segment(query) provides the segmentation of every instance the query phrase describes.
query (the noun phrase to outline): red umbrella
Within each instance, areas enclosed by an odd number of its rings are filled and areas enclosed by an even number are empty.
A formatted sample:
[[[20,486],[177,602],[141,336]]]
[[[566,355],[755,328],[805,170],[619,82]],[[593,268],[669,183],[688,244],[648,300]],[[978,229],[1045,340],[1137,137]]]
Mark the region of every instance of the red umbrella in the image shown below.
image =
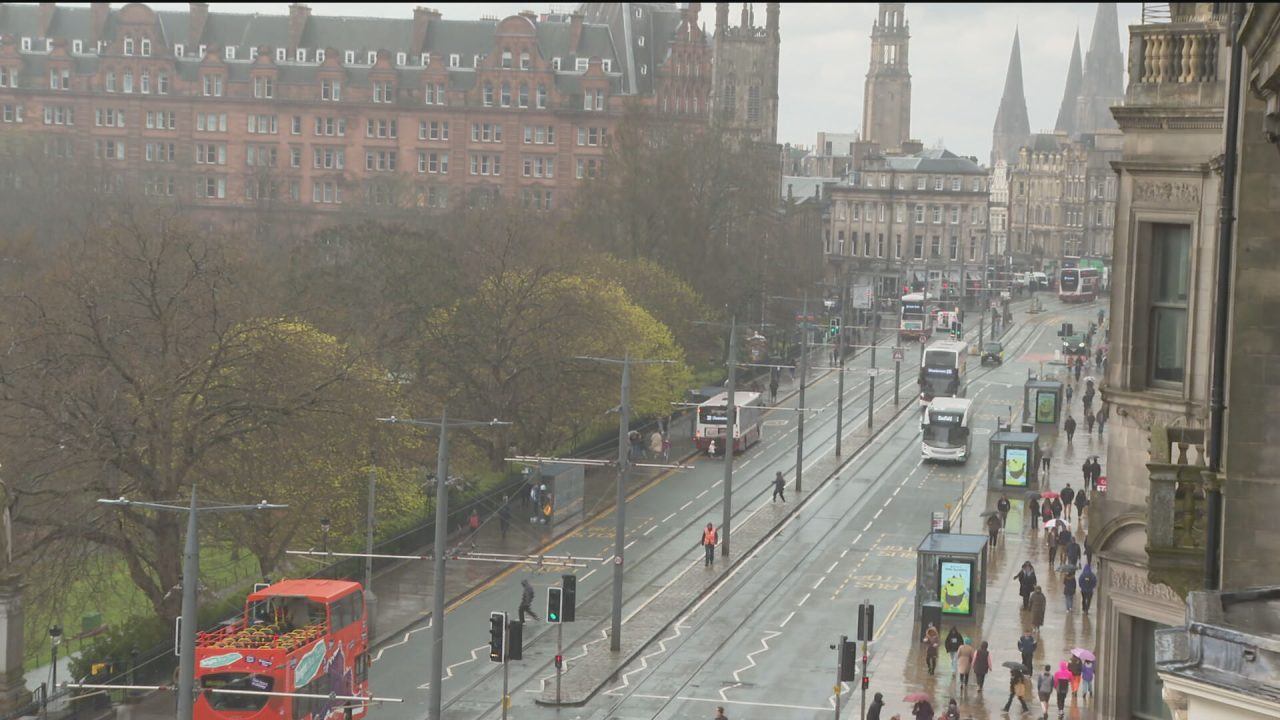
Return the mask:
[[[1060,494],[1056,491],[1048,490],[1050,491],[1044,491],[1040,493],[1041,497],[1045,499],[1050,499],[1059,498]]]
[[[921,692],[916,692],[908,694],[904,698],[904,702],[909,702],[914,703],[923,701],[928,703],[931,699],[928,694]]]

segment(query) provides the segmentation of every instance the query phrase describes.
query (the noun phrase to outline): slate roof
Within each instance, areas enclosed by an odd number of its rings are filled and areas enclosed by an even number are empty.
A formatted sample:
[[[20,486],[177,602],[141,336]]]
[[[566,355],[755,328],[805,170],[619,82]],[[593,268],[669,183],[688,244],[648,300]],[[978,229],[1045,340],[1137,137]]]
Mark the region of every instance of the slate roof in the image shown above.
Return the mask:
[[[986,171],[974,161],[966,157],[962,157],[942,148],[934,148],[909,156],[884,156],[884,163],[890,169],[899,171],[974,174],[986,175]]]

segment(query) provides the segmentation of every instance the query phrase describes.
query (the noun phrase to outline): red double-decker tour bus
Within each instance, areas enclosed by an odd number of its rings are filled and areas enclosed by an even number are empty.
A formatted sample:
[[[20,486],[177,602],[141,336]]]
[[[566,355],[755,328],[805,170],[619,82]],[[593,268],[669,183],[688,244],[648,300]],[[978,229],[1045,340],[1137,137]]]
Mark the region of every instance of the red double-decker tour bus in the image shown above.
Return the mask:
[[[345,717],[349,709],[351,718],[366,716],[368,703],[340,698],[368,697],[368,633],[362,586],[351,581],[320,579],[284,580],[253,592],[247,599],[245,613],[235,622],[213,631],[198,633],[196,644],[196,681],[201,692],[195,703],[195,720],[334,720]]]

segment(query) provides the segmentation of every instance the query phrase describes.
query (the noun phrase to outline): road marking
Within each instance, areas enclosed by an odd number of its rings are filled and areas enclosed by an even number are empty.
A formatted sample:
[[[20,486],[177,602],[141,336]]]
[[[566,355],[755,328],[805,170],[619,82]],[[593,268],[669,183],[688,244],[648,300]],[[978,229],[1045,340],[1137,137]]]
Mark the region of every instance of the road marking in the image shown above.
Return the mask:
[[[692,499],[680,507],[681,512],[682,511],[686,509],[691,505],[693,504],[693,503]]]
[[[718,486],[721,484],[722,480],[717,480],[710,486],[713,488]]]
[[[869,521],[866,525],[863,530],[864,534],[867,530],[869,530],[873,522]]]
[[[393,644],[387,645],[379,649],[376,655],[372,658],[371,662],[378,662],[386,650],[404,645],[409,641],[410,636],[416,633],[430,628],[432,624],[432,618],[428,618],[428,622],[424,625],[420,627],[412,629],[406,632],[401,640]]]
[[[658,529],[658,525],[653,525],[647,530],[642,535],[647,536],[657,529]]]
[[[900,486],[894,490],[892,495],[895,497],[897,496],[902,488]]]
[[[848,549],[843,549],[845,550],[842,550],[839,557],[842,559],[847,555],[848,551]]]
[[[732,672],[735,683],[722,689],[718,690],[722,700],[729,701],[725,694],[729,690],[741,686],[740,672],[741,673],[757,666],[753,656],[769,650],[768,640],[780,635],[781,633],[774,631],[766,631],[765,635],[761,638],[760,642],[762,647],[746,655],[748,665],[742,667]]]
[[[807,593],[798,603],[798,606],[802,606],[806,603],[809,598],[811,594]]]
[[[593,568],[579,579],[579,581],[583,582],[592,575],[597,572],[599,568]]]
[[[664,518],[661,522],[665,523],[677,515],[675,511]]]
[[[851,546],[855,546],[859,543],[863,536],[863,533],[859,533],[859,535],[851,542]],[[865,529],[863,532],[865,533]]]
[[[832,563],[826,572],[829,573],[833,571],[837,566],[838,565],[838,561]]]
[[[624,545],[624,550],[628,549],[638,541],[633,539],[628,543]]]
[[[657,648],[651,652],[640,657],[640,665],[622,675],[622,683],[608,691],[611,693],[621,690],[629,686],[629,677],[634,674],[648,668],[647,660],[652,657],[666,652],[666,641],[678,638],[681,633],[681,623],[676,623],[673,629],[673,634],[660,639]]]
[[[796,613],[795,611],[791,611],[787,616],[779,625],[780,628],[784,628],[790,620]]]
[[[704,490],[698,494],[695,499],[700,499],[708,493],[708,490]]]
[[[874,513],[873,520],[874,520],[878,519],[882,513],[885,507],[881,507],[883,508],[878,509],[875,514]]]
[[[813,585],[811,589],[816,590],[825,580],[827,576],[825,575],[820,577],[817,582]]]

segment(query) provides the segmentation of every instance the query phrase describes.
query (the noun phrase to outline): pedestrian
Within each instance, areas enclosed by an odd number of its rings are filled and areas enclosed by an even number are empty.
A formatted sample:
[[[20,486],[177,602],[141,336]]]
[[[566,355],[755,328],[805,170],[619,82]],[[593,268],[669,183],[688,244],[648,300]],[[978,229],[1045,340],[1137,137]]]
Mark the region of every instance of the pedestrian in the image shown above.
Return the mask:
[[[662,450],[662,455],[664,462],[670,462],[670,458],[671,442],[668,434],[663,434],[661,446]]]
[[[477,509],[473,508],[468,520],[468,526],[471,533],[474,533],[480,529],[480,517]]]
[[[1097,418],[1098,428],[1098,434],[1100,438],[1102,436],[1105,424],[1110,416],[1105,402],[1102,407],[1099,409]]]
[[[713,524],[709,522],[702,533],[701,543],[704,547],[705,555],[704,567],[711,567],[714,565],[715,553],[715,548],[717,541],[717,532]]]
[[[651,434],[649,440],[649,450],[653,458],[659,457],[663,451],[663,436],[658,430],[654,430]]]
[[[993,551],[997,543],[1000,530],[1002,525],[999,513],[993,513],[987,516],[986,522],[989,538],[989,546]]]
[[[708,455],[713,458],[717,455],[717,444],[714,439],[710,441],[708,449]]]
[[[794,362],[789,368],[791,380],[794,382],[796,378],[796,365]]]
[[[1063,427],[1067,435],[1068,444],[1071,444],[1076,428],[1076,422],[1068,410],[1068,412]]]
[[[1092,470],[1092,457],[1087,457],[1085,461],[1083,462],[1081,467],[1084,487],[1087,488],[1091,488]]]
[[[1086,492],[1082,490],[1076,493],[1074,504],[1076,508],[1077,523],[1082,522],[1085,508],[1089,503]]]
[[[959,711],[956,699],[951,698],[945,711],[941,717],[945,720],[961,720]]]
[[[1070,404],[1072,400],[1074,392],[1072,385],[1067,385],[1065,389],[1065,394],[1067,403]]]
[[[1022,598],[1022,609],[1029,609],[1030,605],[1030,596],[1037,583],[1036,575],[1032,564],[1028,561],[1024,561],[1019,572],[1015,576],[1015,581],[1019,583],[1019,593]]]
[[[1059,544],[1057,524],[1056,522],[1049,528],[1049,532],[1046,535],[1046,545],[1049,555],[1049,568],[1054,570]]]
[[[1046,607],[1046,598],[1040,586],[1037,585],[1031,596],[1031,605],[1030,609],[1032,625],[1037,634],[1044,623]]]
[[[769,387],[771,399],[771,404],[776,404],[779,381],[777,375],[773,374],[770,381]]]
[[[527,578],[521,581],[522,587],[522,594],[518,610],[520,621],[523,622],[526,613],[533,618],[540,621],[540,618],[532,611],[531,606],[534,599],[534,589]]]
[[[1075,364],[1074,373],[1076,382],[1080,381],[1083,370],[1083,358],[1077,356]]]
[[[1092,697],[1094,693],[1093,686],[1096,671],[1094,661],[1085,661],[1081,674],[1083,689],[1083,695],[1086,699]]]
[[[871,704],[868,708],[865,720],[881,720],[880,715],[881,711],[884,706],[884,702],[882,693],[877,692],[874,696]]]
[[[1054,681],[1051,672],[1050,666],[1046,664],[1042,672],[1037,678],[1036,684],[1037,692],[1042,708],[1044,718],[1048,718],[1049,701],[1052,695],[1054,687]]]
[[[1092,568],[1090,563],[1086,563],[1082,569],[1077,582],[1081,596],[1081,603],[1082,613],[1087,614],[1091,606],[1094,593],[1098,583],[1098,579]]]
[[[1070,686],[1071,674],[1066,661],[1061,661],[1059,670],[1053,675],[1054,683],[1054,688],[1057,694],[1057,704],[1060,718],[1065,714],[1065,705],[1066,695]]]
[[[983,641],[974,656],[972,669],[977,681],[977,686],[980,693],[983,689],[986,675],[992,670],[992,660],[989,648],[989,642]]]
[[[940,642],[938,630],[930,623],[925,632],[922,643],[926,645],[926,665],[929,675],[935,674],[938,657]]]
[[[1038,496],[1033,496],[1029,498],[1027,507],[1028,509],[1028,513],[1032,519],[1031,528],[1033,533],[1036,531],[1040,523],[1040,508],[1038,498]]]
[[[1081,551],[1081,547],[1078,541],[1073,537],[1068,536],[1070,538],[1064,549],[1066,564],[1070,567],[1072,572],[1079,567],[1079,563]]]
[[[1074,608],[1074,602],[1077,588],[1077,584],[1074,572],[1069,570],[1063,574],[1063,592],[1066,610],[1068,614],[1072,613]]]
[[[1020,638],[1017,644],[1017,648],[1021,656],[1022,665],[1027,668],[1027,672],[1031,672],[1033,667],[1033,657],[1035,652],[1038,647],[1038,642],[1034,637],[1030,629],[1024,629],[1024,633]]]
[[[1009,696],[1003,711],[1007,713],[1009,710],[1015,697],[1019,702],[1024,713],[1029,710],[1025,699],[1026,691],[1026,686],[1023,674],[1017,670],[1011,670],[1011,675],[1009,685]]]
[[[1005,493],[1002,493],[997,503],[997,511],[1000,515],[1001,527],[1007,527],[1007,517],[1011,509],[1011,505]]]
[[[1070,512],[1071,504],[1074,499],[1075,491],[1068,482],[1060,491],[1060,499],[1064,506],[1064,510],[1066,517],[1065,519],[1070,520]]]
[[[957,671],[960,678],[960,683],[962,688],[967,688],[976,650],[971,643],[970,638],[965,637],[962,645],[957,649],[956,656]]]
[[[1095,353],[1095,368],[1100,371],[1102,366],[1103,358],[1103,352],[1100,346]]]
[[[1102,469],[1101,465],[1098,461],[1098,456],[1094,456],[1092,462],[1092,470],[1091,474],[1092,480],[1092,487],[1096,487],[1097,484],[1102,474]]]
[[[1056,524],[1050,525],[1049,521],[1053,520],[1052,499],[1045,499],[1041,506],[1041,514],[1040,518],[1042,526],[1050,528],[1056,527]]]
[[[926,700],[919,700],[913,706],[912,713],[915,720],[934,720],[932,705]]]
[[[1040,447],[1041,459],[1041,464],[1042,470],[1045,476],[1044,481],[1047,481],[1051,465],[1050,449],[1047,445],[1043,445]]]
[[[786,501],[784,493],[785,485],[785,480],[782,473],[779,471],[775,473],[775,478],[771,481],[773,485],[773,496],[771,502],[774,502],[780,498],[785,503]]]
[[[957,674],[956,657],[958,651],[963,642],[963,637],[954,624],[944,641],[944,647],[949,656],[952,673],[953,678]]]
[[[728,716],[725,714],[725,710],[723,706],[717,706],[716,713],[712,720],[728,720]]]
[[[1068,668],[1071,673],[1071,694],[1073,701],[1077,698],[1082,676],[1083,668],[1083,663],[1079,657],[1073,655],[1068,662]]]
[[[1096,417],[1094,413],[1090,412],[1090,403],[1086,402],[1084,407],[1086,430],[1086,435],[1092,434]]]
[[[1060,519],[1062,516],[1064,508],[1062,501],[1060,497],[1055,497],[1050,500],[1051,515],[1055,519]]]
[[[503,495],[502,505],[499,510],[499,521],[501,537],[505,541],[510,525],[511,517],[508,496]]]

